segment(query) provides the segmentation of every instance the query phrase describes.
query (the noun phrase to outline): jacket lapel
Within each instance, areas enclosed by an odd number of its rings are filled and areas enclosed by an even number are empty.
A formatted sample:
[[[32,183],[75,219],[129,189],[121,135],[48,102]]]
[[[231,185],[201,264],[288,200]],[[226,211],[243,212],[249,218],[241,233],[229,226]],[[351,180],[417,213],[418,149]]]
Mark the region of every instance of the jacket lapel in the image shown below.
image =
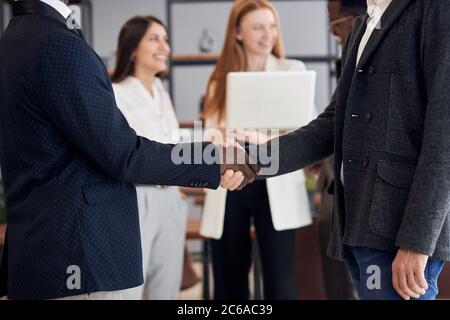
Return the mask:
[[[348,78],[347,81],[351,81],[356,67],[356,62],[359,45],[364,34],[366,30],[366,26],[368,17],[367,15],[360,18],[356,21],[354,29],[354,36],[351,37],[348,44],[348,50],[345,57],[343,57],[344,63],[342,73],[342,77]]]
[[[340,173],[342,161],[343,132],[347,102],[349,93],[355,74],[355,70],[360,70],[374,53],[387,33],[410,3],[416,0],[393,0],[389,7],[383,16],[381,22],[381,29],[374,30],[368,42],[357,66],[356,65],[357,54],[359,49],[359,45],[366,30],[368,15],[356,21],[354,35],[349,39],[348,50],[344,59],[344,66],[341,79],[339,81],[339,95],[337,96],[335,126],[335,155],[336,159],[335,166],[335,179],[340,182]],[[342,186],[339,182],[338,186]]]
[[[357,55],[360,42],[365,32],[368,16],[366,15],[356,20],[353,32],[348,41],[346,53],[343,59],[344,64],[341,77],[338,84],[338,89],[336,99],[337,99],[335,107],[335,148],[335,180],[340,187],[341,185],[339,177],[342,163],[342,153],[343,133],[346,105],[349,92],[355,73]]]
[[[361,69],[367,62],[376,50],[387,33],[398,19],[410,3],[416,0],[393,0],[386,11],[381,20],[380,28],[376,28],[373,32],[365,48],[358,64],[358,69]],[[356,47],[358,51],[359,41]]]
[[[355,73],[357,55],[359,44],[366,30],[366,24],[368,16],[365,16],[358,19],[355,23],[354,33],[353,34],[348,41],[346,54],[343,58],[344,64],[341,77],[339,80],[339,87],[338,85],[339,92],[337,92],[336,115],[336,119],[335,117],[336,124],[335,128],[337,137],[336,141],[337,143],[336,147],[339,148],[339,141],[344,122],[346,103],[351,84]]]

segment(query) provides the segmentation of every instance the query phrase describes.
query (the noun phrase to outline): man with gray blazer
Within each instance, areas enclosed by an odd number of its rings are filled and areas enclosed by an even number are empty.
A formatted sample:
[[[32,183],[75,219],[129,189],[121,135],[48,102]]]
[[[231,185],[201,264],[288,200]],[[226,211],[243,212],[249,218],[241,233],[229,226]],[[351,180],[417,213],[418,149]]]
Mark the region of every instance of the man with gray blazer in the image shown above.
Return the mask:
[[[294,171],[317,162],[334,154],[334,183],[331,191],[334,195],[334,210],[328,254],[345,262],[361,299],[434,299],[438,293],[437,280],[445,260],[450,260],[450,137],[448,133],[450,124],[450,0],[368,0],[368,15],[358,20],[344,50],[343,73],[330,105],[316,120],[294,132],[271,141],[259,148],[270,150],[272,157],[279,156],[280,174]]]

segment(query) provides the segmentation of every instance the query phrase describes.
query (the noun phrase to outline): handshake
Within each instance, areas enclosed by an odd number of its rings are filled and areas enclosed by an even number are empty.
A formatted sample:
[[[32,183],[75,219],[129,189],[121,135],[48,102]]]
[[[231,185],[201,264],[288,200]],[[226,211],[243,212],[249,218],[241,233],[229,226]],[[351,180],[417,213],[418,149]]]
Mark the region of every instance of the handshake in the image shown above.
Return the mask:
[[[256,176],[260,174],[260,169],[258,165],[252,163],[253,161],[243,147],[233,140],[226,140],[216,145],[219,150],[220,157],[221,187],[230,191],[239,190],[243,189],[248,184],[252,183],[255,179]]]

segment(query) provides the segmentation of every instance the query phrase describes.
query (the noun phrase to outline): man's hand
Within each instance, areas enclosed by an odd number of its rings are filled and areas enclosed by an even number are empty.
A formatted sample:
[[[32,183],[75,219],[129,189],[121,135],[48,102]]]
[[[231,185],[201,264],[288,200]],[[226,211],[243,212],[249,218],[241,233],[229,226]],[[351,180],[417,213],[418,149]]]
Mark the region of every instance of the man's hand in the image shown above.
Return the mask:
[[[234,172],[233,170],[226,170],[224,174],[222,174],[221,180],[221,184],[220,182],[221,187],[230,191],[233,191],[237,189],[243,184],[244,180],[244,176],[241,171]]]
[[[428,259],[428,256],[423,254],[400,248],[392,265],[392,275],[393,287],[402,298],[409,301],[411,297],[418,298],[426,293],[428,286],[424,273]]]
[[[256,175],[260,173],[260,168],[255,164],[251,164],[250,158],[246,151],[237,143],[231,140],[227,140],[217,145],[220,153],[221,175],[222,175],[221,182],[222,187],[231,191],[240,190],[248,184],[253,182]]]

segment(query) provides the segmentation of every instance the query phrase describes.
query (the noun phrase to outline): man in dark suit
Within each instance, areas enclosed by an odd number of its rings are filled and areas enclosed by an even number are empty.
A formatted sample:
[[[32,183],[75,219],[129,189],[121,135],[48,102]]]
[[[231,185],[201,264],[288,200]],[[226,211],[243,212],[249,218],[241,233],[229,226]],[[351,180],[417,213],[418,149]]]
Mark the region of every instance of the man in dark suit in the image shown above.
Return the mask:
[[[413,0],[368,0],[368,15],[358,20],[343,52],[343,72],[330,105],[318,118],[305,127],[260,146],[275,151],[278,144],[280,174],[294,171],[317,162],[334,154],[334,182],[331,190],[335,199],[328,253],[345,262],[361,299],[434,299],[437,293],[437,282],[444,260],[450,260],[450,163],[449,159],[450,139],[448,132],[450,125],[450,6],[450,0],[429,1]]]
[[[12,299],[48,299],[68,297],[89,298],[120,298],[120,290],[138,286],[143,282],[138,212],[134,184],[174,185],[192,187],[216,188],[220,185],[231,190],[242,187],[253,180],[257,167],[248,164],[248,158],[244,150],[233,145],[217,147],[206,143],[174,145],[165,145],[150,141],[136,135],[116,106],[111,83],[102,62],[84,40],[69,17],[70,9],[62,2],[55,0],[27,0],[15,2],[13,6],[14,17],[0,40],[0,159],[5,189],[8,225],[5,253],[1,270],[1,294],[7,294]],[[217,162],[226,156],[230,163]],[[227,157],[231,150],[238,157]]]
[[[328,0],[328,12],[330,21],[329,26],[329,31],[334,37],[337,43],[343,46],[347,41],[349,36],[354,28],[356,17],[365,15],[367,11],[367,0]],[[337,59],[336,74],[338,80],[341,75],[341,71],[342,63],[341,59]]]
[[[314,199],[318,202],[317,215],[320,250],[325,287],[327,299],[334,300],[352,300],[356,298],[356,294],[346,269],[344,263],[332,258],[327,255],[327,248],[329,241],[329,233],[333,211],[333,195],[328,194],[328,188],[333,182],[334,175],[333,170],[333,157],[323,162],[320,166],[319,177],[317,183],[317,192]],[[367,11],[367,5],[366,0],[328,0],[328,12],[330,21],[329,28],[329,32],[334,35],[337,43],[342,45],[346,42],[354,27],[356,17],[365,15]],[[336,77],[338,82],[341,75],[341,70],[342,62],[340,58],[336,62]]]

